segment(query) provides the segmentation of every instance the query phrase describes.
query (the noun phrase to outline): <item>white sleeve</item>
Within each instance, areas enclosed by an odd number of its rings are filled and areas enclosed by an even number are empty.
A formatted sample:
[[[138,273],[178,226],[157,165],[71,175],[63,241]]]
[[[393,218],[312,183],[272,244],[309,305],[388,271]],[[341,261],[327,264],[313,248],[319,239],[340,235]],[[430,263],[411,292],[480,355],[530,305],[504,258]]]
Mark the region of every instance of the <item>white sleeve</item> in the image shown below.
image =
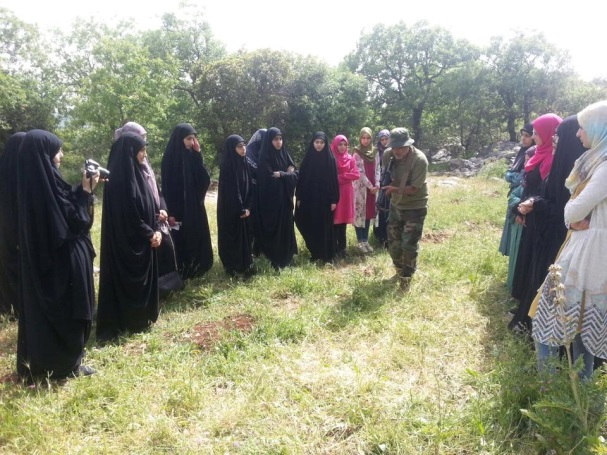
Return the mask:
[[[607,198],[607,161],[599,166],[591,177],[587,185],[576,198],[569,201],[565,206],[564,215],[565,223],[569,224],[581,221],[586,218],[597,205]]]

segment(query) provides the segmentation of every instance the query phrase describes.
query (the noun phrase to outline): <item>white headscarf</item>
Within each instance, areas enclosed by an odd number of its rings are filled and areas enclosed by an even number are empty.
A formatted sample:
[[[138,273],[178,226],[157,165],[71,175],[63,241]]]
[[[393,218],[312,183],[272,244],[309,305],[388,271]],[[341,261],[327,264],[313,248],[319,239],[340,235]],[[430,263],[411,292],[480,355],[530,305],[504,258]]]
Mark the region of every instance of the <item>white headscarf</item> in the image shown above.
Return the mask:
[[[598,166],[607,160],[607,99],[588,106],[577,114],[578,121],[581,127],[585,130],[589,143],[590,149],[581,155],[575,163],[572,171],[564,185],[573,193],[579,185],[590,178]]]

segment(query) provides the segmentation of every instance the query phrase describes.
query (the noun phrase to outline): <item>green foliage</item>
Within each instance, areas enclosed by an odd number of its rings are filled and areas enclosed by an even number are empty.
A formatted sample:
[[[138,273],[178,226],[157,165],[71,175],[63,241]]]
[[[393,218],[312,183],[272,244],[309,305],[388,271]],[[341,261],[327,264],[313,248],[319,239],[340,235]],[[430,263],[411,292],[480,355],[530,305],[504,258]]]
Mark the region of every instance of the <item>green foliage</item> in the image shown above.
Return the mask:
[[[517,127],[530,122],[536,116],[556,110],[557,101],[562,95],[565,82],[571,75],[567,53],[548,43],[542,34],[525,35],[519,32],[508,40],[502,37],[495,37],[485,52],[492,80],[491,86],[501,101],[503,118],[506,122],[510,141],[517,141]]]
[[[425,139],[422,128],[422,122],[425,112],[434,110],[430,102],[437,86],[448,72],[463,65],[475,58],[477,53],[470,44],[464,41],[456,41],[448,31],[439,27],[431,27],[427,22],[421,21],[409,28],[402,22],[392,26],[376,25],[372,32],[362,35],[355,51],[346,57],[347,64],[352,71],[364,75],[369,81],[373,103],[382,118],[396,125],[410,125],[417,143],[422,144]]]

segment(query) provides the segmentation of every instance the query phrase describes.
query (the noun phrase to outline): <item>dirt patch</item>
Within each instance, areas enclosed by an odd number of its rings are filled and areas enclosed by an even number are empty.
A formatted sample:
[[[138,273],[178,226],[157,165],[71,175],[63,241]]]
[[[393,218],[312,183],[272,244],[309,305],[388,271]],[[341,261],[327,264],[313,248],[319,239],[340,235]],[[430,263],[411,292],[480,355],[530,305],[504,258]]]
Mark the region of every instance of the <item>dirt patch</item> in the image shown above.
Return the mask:
[[[447,240],[447,239],[451,237],[452,233],[445,231],[438,231],[432,232],[424,233],[421,240],[422,242],[436,244],[440,244]]]
[[[225,317],[223,320],[204,324],[200,324],[194,327],[191,338],[193,342],[205,351],[211,350],[223,337],[226,331],[238,331],[244,333],[250,333],[255,325],[255,320],[251,315],[245,314],[240,315]]]
[[[18,384],[20,381],[18,375],[15,373],[9,373],[4,375],[0,376],[0,384]]]

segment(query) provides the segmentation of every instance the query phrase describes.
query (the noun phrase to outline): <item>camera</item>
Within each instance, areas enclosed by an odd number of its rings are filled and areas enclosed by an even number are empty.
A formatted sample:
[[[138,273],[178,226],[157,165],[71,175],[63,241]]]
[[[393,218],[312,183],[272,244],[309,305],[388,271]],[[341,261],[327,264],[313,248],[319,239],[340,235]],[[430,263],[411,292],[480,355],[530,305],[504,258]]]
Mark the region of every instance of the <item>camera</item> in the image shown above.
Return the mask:
[[[89,178],[93,176],[98,173],[101,179],[106,179],[110,176],[110,171],[104,168],[97,162],[91,159],[87,159],[84,164],[84,167],[86,171],[86,176]]]

